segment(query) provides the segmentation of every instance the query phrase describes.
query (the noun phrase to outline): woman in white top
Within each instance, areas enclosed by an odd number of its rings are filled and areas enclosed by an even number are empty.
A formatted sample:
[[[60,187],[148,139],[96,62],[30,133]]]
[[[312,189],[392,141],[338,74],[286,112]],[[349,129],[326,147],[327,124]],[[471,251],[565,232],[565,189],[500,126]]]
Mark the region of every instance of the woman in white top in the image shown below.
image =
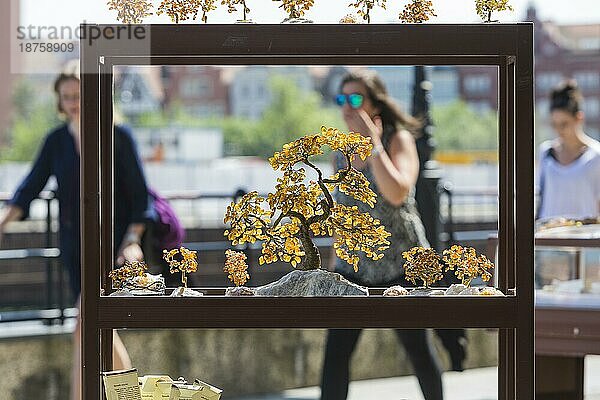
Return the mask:
[[[554,140],[545,142],[541,145],[539,174],[540,190],[540,204],[538,210],[538,219],[550,219],[562,217],[576,219],[581,219],[600,215],[600,143],[585,134],[583,129],[584,123],[584,114],[581,108],[583,99],[575,81],[571,80],[563,83],[552,91],[550,108],[552,126],[559,136]]]

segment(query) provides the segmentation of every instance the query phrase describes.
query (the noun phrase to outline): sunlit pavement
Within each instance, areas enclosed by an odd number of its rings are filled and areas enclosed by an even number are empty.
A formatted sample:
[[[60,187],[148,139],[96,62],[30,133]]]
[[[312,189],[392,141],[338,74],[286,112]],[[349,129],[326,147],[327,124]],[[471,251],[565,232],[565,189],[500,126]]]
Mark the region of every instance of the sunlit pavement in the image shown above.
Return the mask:
[[[447,372],[443,374],[444,394],[444,400],[492,400],[497,399],[497,372],[495,367],[468,370],[461,373],[453,372]],[[416,378],[412,376],[369,380],[351,382],[349,391],[348,400],[423,400]],[[585,400],[600,400],[600,356],[587,356],[585,362]],[[239,397],[234,400],[314,400],[319,399],[320,391],[318,387],[308,387],[299,389],[287,390],[282,393]]]

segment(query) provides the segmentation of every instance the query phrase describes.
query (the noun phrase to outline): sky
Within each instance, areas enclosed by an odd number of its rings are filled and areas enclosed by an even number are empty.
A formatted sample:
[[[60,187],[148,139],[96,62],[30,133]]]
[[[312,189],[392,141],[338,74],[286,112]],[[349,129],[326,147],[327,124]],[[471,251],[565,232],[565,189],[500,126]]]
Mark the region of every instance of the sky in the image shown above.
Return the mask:
[[[109,11],[105,0],[21,0],[21,25],[54,26],[75,26],[84,21],[91,23],[116,23],[115,11]],[[515,10],[496,14],[496,18],[503,22],[513,22],[523,20],[528,4],[533,3],[536,7],[539,16],[544,20],[551,20],[563,24],[600,23],[600,12],[593,12],[598,10],[598,0],[509,0]],[[431,23],[470,23],[479,21],[474,9],[474,0],[433,0],[438,17],[433,19]],[[315,0],[315,5],[306,16],[317,23],[337,23],[340,18],[355,9],[348,7],[350,0]],[[247,0],[247,5],[251,9],[250,16],[256,23],[279,23],[286,15],[272,0]],[[387,10],[373,9],[371,21],[375,23],[384,23],[393,22],[402,8],[410,0],[387,0]],[[217,10],[210,13],[208,17],[209,23],[232,23],[240,17],[228,14],[225,6],[220,6]],[[143,22],[150,23],[170,23],[169,17],[163,15],[149,17]],[[154,0],[155,5],[160,0]],[[10,0],[16,2],[20,0]],[[216,3],[220,5],[220,0]]]

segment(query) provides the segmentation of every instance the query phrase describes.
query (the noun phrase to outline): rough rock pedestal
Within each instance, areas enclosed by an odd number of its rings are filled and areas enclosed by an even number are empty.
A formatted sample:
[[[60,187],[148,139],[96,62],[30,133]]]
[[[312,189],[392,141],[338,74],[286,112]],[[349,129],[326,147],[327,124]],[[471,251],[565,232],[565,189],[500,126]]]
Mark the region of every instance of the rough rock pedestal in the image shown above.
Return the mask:
[[[326,271],[322,269],[316,269],[307,271],[295,270],[285,275],[277,281],[256,288],[256,294],[260,296],[287,296],[291,297],[312,296],[368,296],[368,289],[360,286],[349,281],[337,273]]]

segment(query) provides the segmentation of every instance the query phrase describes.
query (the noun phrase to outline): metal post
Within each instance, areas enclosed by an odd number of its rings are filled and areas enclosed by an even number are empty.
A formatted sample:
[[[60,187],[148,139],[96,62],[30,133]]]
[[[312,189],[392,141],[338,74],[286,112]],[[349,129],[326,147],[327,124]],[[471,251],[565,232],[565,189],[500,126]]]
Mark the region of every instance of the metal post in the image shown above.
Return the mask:
[[[53,275],[53,263],[51,258],[45,257],[46,283],[46,309],[51,309],[53,305],[54,292],[53,288],[54,282]],[[46,222],[45,247],[50,249],[51,245],[51,238],[52,234],[51,229],[52,222],[51,217],[51,207],[52,197],[48,196],[45,200],[46,202]],[[50,320],[45,320],[45,323],[52,325],[54,321]]]
[[[440,189],[441,171],[431,159],[435,146],[432,136],[433,125],[429,110],[431,84],[426,78],[425,66],[415,66],[415,77],[413,95],[412,114],[423,122],[416,142],[420,165],[415,195],[418,210],[425,229],[427,239],[431,247],[440,250]]]

